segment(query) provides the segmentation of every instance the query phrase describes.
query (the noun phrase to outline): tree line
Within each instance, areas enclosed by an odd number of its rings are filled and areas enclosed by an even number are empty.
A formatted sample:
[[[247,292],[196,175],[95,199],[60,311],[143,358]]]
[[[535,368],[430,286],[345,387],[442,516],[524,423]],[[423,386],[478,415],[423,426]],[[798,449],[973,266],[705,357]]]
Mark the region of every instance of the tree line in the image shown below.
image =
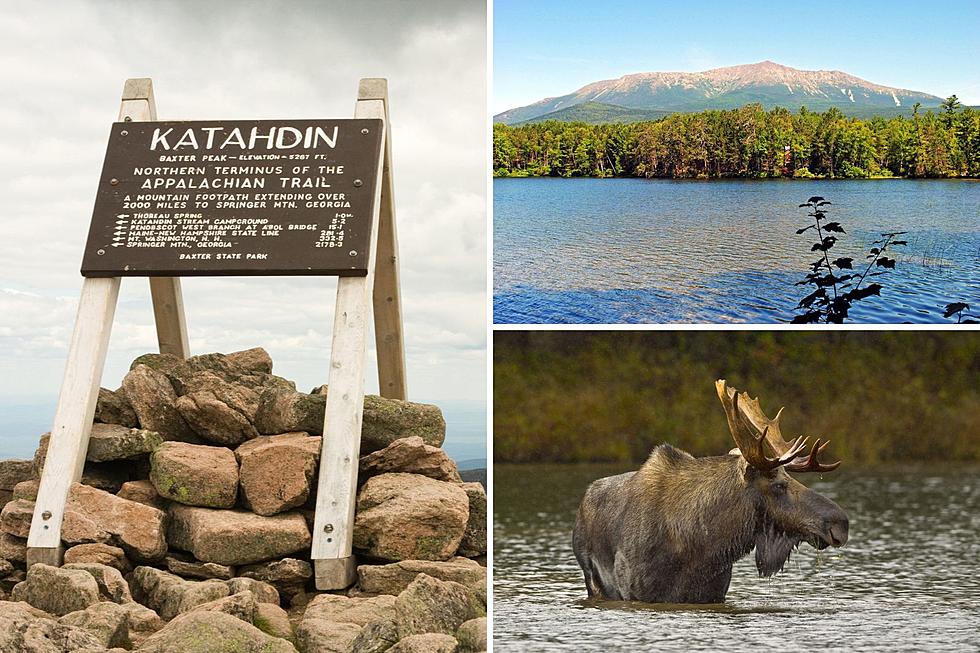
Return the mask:
[[[854,464],[905,461],[980,461],[980,397],[975,379],[980,378],[980,340],[975,333],[950,332],[760,331],[712,332],[594,332],[504,331],[493,334],[494,460],[498,462],[641,462],[658,443],[667,442],[697,456],[726,454],[734,445],[713,382],[723,377],[737,388],[759,397],[763,410],[772,418],[781,405],[786,407],[781,422],[784,435],[831,438],[827,459]]]
[[[735,109],[673,114],[655,121],[625,124],[595,124],[548,121],[513,127],[497,123],[493,130],[493,164],[495,176],[630,177],[694,179],[736,177],[759,178],[858,178],[883,176],[929,178],[980,177],[980,110],[962,106],[954,95],[936,111],[921,111],[917,103],[911,117],[859,119],[848,117],[835,108],[821,113],[801,108],[796,114],[784,108],[766,109],[755,103]]]

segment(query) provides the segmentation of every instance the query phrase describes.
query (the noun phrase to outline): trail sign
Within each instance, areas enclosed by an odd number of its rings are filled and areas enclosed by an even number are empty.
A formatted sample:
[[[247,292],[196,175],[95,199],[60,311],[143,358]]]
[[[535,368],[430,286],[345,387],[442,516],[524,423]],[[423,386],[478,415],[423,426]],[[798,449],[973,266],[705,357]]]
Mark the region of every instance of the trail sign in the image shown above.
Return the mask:
[[[328,386],[311,552],[317,589],[344,589],[353,583],[356,569],[352,546],[368,331],[373,318],[381,396],[407,399],[397,240],[391,168],[391,142],[386,79],[361,79],[353,120],[158,122],[150,79],[129,79],[125,85],[117,123],[113,125],[82,268],[84,278],[64,376],[28,539],[27,562],[60,565],[63,559],[61,529],[70,488],[82,475],[122,276],[148,276],[160,351],[186,359],[190,354],[180,283],[182,276],[318,274],[339,276],[327,380]]]
[[[382,165],[382,119],[347,119],[293,121],[119,122],[112,127],[82,267],[83,276],[302,275],[366,275],[378,168]]]

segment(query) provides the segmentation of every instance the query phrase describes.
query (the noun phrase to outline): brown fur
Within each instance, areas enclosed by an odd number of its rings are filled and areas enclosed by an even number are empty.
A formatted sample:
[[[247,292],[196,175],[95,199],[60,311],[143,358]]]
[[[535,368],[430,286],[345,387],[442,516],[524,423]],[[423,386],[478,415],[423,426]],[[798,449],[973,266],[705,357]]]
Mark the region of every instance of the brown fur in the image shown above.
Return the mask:
[[[847,517],[833,502],[807,489],[780,469],[763,473],[748,465],[741,455],[695,458],[666,444],[656,448],[638,471],[602,479],[592,483],[581,502],[572,543],[591,596],[654,602],[722,602],[730,581],[732,564],[756,547],[759,574],[770,575],[780,570],[795,545],[802,541],[833,542],[846,539]]]

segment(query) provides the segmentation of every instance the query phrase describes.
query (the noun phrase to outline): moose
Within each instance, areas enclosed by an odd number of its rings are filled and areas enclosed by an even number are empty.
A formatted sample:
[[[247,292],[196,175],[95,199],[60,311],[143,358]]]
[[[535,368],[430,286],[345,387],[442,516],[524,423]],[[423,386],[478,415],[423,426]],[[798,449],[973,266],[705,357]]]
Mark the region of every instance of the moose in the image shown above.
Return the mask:
[[[821,464],[817,458],[829,442],[817,439],[806,456],[808,438],[801,436],[786,442],[779,431],[780,410],[771,421],[763,412],[757,400],[719,380],[715,383],[737,448],[722,456],[696,458],[665,443],[657,446],[639,470],[597,480],[588,487],[578,511],[572,539],[575,557],[582,568],[589,598],[657,603],[723,603],[731,580],[733,564],[755,548],[755,563],[760,576],[771,576],[782,570],[792,551],[804,541],[818,549],[843,546],[848,538],[848,516],[838,505],[792,478],[788,472],[829,472],[842,463]]]

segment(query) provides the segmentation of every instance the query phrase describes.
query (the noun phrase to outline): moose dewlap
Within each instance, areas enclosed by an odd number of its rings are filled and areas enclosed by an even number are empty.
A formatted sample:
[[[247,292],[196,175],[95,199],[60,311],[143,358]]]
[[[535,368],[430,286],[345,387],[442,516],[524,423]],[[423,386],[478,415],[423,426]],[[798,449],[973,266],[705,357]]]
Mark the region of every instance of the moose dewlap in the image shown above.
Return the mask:
[[[696,458],[667,444],[659,445],[638,471],[600,479],[590,485],[579,508],[572,542],[590,597],[651,602],[692,603],[723,602],[730,583],[733,564],[755,548],[759,575],[770,576],[781,570],[795,547],[804,541],[819,549],[842,546],[848,538],[848,516],[835,503],[794,480],[787,472],[822,472],[834,470],[841,463],[821,464],[816,458],[827,445],[818,438],[806,456],[807,438],[799,437],[788,442],[781,437],[778,414],[771,420],[762,412],[758,402],[719,379],[716,385],[737,448],[722,456]]]

